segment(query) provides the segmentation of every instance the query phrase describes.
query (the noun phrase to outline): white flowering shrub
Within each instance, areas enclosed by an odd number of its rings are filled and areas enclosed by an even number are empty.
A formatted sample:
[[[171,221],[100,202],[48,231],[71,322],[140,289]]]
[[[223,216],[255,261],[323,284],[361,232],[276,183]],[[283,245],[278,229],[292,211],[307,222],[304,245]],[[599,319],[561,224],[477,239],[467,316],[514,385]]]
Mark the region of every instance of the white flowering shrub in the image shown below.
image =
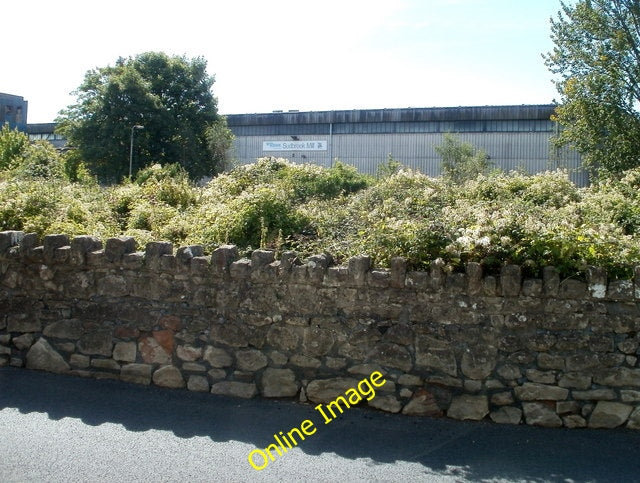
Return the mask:
[[[203,188],[192,185],[183,173],[170,167],[150,167],[135,181],[105,188],[93,183],[74,183],[65,178],[12,177],[7,170],[0,179],[0,229],[75,235],[90,234],[105,238],[124,234],[134,236],[142,246],[150,240],[168,240],[177,245],[200,244],[209,252],[224,243],[236,243],[242,252],[259,247],[296,250],[303,256],[329,251],[340,263],[357,254],[370,254],[377,266],[387,266],[392,257],[405,256],[411,268],[424,269],[435,259],[442,259],[449,270],[462,270],[468,261],[480,262],[488,273],[499,270],[504,263],[520,263],[529,275],[539,275],[544,265],[555,265],[565,277],[582,273],[588,265],[604,266],[613,276],[628,277],[640,260],[640,169],[628,171],[623,177],[588,188],[578,188],[570,182],[566,172],[556,171],[533,175],[496,173],[480,175],[459,184],[429,177],[398,165],[377,180],[357,173],[354,168],[340,164],[328,169],[312,165],[298,165],[282,159],[266,158],[218,176]]]

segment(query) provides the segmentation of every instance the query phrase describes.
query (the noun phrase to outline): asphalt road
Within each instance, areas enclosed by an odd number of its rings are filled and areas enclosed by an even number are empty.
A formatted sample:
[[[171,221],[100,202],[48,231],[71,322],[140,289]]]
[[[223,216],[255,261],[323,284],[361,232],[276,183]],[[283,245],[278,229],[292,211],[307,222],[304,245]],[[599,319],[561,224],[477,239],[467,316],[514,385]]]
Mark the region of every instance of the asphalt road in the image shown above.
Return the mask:
[[[284,401],[231,399],[214,395],[133,385],[114,381],[98,381],[10,368],[0,368],[0,482],[57,481],[334,481],[640,481],[640,431],[616,430],[564,430],[464,422],[393,415],[354,407],[326,426],[313,406]],[[314,421],[316,432],[258,472],[248,464],[247,456],[252,450],[265,448],[279,431],[286,433],[306,419]],[[255,459],[257,465],[263,464],[258,454]]]

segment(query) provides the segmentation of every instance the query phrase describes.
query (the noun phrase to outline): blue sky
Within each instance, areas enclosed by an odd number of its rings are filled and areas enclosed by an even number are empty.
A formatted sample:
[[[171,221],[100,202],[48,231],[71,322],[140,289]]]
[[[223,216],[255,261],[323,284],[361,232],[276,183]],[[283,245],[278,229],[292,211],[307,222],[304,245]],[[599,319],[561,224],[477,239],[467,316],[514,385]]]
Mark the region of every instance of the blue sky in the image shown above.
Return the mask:
[[[551,103],[558,96],[540,54],[551,50],[549,20],[560,8],[560,0],[247,0],[241,1],[169,0],[94,0],[32,0],[28,2],[3,2],[0,91],[23,96],[29,101],[29,122],[50,122],[60,110],[75,100],[68,94],[81,84],[86,70],[115,63],[115,59],[151,50],[208,59],[208,72],[216,77],[213,92],[218,98],[220,112],[225,114],[285,110],[311,110]]]

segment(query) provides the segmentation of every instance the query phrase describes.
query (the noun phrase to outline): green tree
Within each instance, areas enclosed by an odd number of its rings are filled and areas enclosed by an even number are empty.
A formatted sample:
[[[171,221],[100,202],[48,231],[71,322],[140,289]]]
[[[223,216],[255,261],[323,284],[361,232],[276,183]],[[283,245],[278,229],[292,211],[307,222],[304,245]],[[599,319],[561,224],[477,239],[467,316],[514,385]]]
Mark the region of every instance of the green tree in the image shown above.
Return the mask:
[[[121,58],[112,66],[94,69],[86,73],[84,81],[75,92],[77,103],[62,111],[58,119],[59,129],[79,152],[88,167],[104,181],[117,181],[128,175],[130,142],[133,126],[139,125],[144,128],[134,131],[133,172],[152,163],[180,163],[194,179],[215,172],[216,160],[212,157],[207,137],[207,130],[221,120],[217,112],[217,100],[210,91],[215,79],[206,73],[206,61],[202,58],[189,59],[183,56],[169,56],[163,53],[149,52],[130,58]]]
[[[18,164],[21,157],[29,146],[29,139],[27,134],[20,132],[16,129],[10,129],[8,123],[5,123],[0,129],[0,170],[5,170],[13,167]]]
[[[53,146],[48,141],[39,140],[28,145],[20,157],[19,163],[14,170],[15,177],[42,179],[66,179],[65,167],[64,162],[59,154]]]
[[[212,169],[211,175],[219,173],[230,167],[229,152],[233,142],[234,136],[232,132],[228,127],[227,122],[225,117],[220,117],[220,119],[211,125],[206,132],[206,137],[207,145],[211,157]]]
[[[640,164],[640,59],[640,0],[579,0],[573,5],[561,4],[561,10],[556,19],[551,18],[551,38],[555,45],[552,51],[544,55],[545,63],[552,73],[558,75],[556,86],[562,98],[553,118],[561,124],[562,129],[556,141],[559,145],[572,145],[581,153],[585,165],[593,175],[604,177],[615,175]]]
[[[443,178],[456,184],[461,184],[470,179],[474,179],[480,174],[486,173],[491,166],[486,153],[469,143],[461,142],[459,138],[455,135],[450,133],[445,133],[443,137],[443,144],[434,147],[438,155],[442,158],[441,166]]]

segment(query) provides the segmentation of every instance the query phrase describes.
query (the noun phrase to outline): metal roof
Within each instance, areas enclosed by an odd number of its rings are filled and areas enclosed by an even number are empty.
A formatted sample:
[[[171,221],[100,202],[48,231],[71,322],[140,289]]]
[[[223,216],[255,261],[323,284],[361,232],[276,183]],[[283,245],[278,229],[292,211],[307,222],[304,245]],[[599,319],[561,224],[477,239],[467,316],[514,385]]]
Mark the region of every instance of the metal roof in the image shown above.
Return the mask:
[[[56,127],[56,123],[29,123],[26,127],[26,132],[29,134],[46,134],[53,133]]]
[[[409,122],[483,120],[518,120],[531,119],[548,120],[553,112],[556,106],[552,104],[542,105],[486,106],[384,109],[321,111],[297,112],[299,111],[246,114],[236,114],[226,115],[228,126],[299,124],[341,123]]]

